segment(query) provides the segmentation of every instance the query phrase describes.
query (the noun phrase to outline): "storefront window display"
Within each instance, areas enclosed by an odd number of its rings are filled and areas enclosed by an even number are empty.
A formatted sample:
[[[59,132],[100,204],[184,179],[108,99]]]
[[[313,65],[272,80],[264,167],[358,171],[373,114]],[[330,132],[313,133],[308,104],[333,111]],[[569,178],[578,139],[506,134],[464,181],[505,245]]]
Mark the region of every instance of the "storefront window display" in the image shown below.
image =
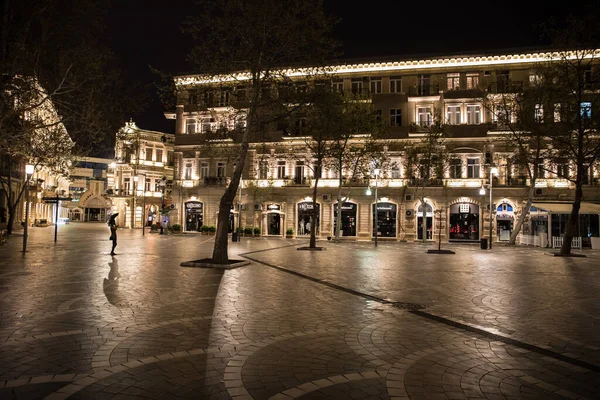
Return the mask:
[[[396,237],[396,221],[397,215],[396,213],[397,207],[394,203],[383,202],[377,204],[377,214],[375,212],[375,203],[372,207],[373,211],[373,218],[377,215],[377,219],[378,237]],[[373,237],[375,234],[375,224],[373,224]]]
[[[268,212],[267,213],[267,235],[280,235],[281,233],[280,229],[281,225],[281,216],[280,211],[281,207],[277,204],[269,204],[267,207]]]
[[[513,229],[514,219],[514,214],[512,205],[507,203],[503,203],[498,205],[496,212],[496,223],[497,235],[500,241],[509,241]]]
[[[357,214],[357,204],[349,202],[343,202],[341,208],[341,236],[356,236]],[[334,208],[334,235],[337,228],[337,202]]]
[[[191,201],[186,203],[185,202],[186,220],[186,231],[200,231],[200,228],[203,224],[203,202]]]
[[[309,201],[305,202],[298,203],[298,224],[297,235],[310,235],[311,226],[313,218],[313,203]],[[315,229],[316,232],[319,232],[320,216],[320,204],[316,204],[317,210],[317,217]]]
[[[426,203],[425,208],[425,214],[423,211],[423,204],[419,205],[417,212],[417,238],[421,241],[423,238],[423,224],[424,218],[426,222],[426,226],[427,240],[431,240],[433,236],[433,209],[432,204]]]
[[[479,220],[480,207],[478,205],[470,203],[458,203],[450,206],[449,235],[449,240],[454,241],[479,241],[480,237]]]

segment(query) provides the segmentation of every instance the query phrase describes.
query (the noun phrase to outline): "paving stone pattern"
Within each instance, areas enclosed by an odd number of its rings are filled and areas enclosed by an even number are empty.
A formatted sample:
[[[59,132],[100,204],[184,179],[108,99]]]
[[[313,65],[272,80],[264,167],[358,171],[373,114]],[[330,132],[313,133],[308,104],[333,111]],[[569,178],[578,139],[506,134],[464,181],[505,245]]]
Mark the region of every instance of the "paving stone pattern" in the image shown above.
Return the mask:
[[[318,242],[326,251],[298,251],[306,240],[273,238],[245,238],[230,245],[231,258],[252,261],[250,265],[228,270],[179,266],[182,262],[210,258],[214,237],[194,234],[162,235],[120,229],[117,256],[111,257],[106,224],[70,224],[58,226],[58,242],[54,243],[54,228],[30,228],[26,255],[22,253],[22,236],[14,235],[0,249],[0,399],[181,399],[600,399],[600,251],[583,250],[584,258],[551,257],[546,248],[494,246],[493,250],[481,250],[478,245],[443,245],[457,254],[426,254],[432,245],[390,242]]]

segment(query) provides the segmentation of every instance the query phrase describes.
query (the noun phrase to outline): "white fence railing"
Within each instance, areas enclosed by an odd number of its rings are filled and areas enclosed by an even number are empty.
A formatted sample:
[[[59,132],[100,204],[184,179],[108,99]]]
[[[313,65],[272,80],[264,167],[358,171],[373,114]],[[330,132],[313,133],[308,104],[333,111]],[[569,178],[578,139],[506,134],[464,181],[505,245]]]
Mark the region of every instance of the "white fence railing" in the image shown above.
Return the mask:
[[[536,246],[540,247],[540,238],[539,236],[527,235],[519,235],[519,242],[520,244]]]
[[[552,236],[552,244],[553,248],[558,248],[562,247],[563,241],[563,236],[557,237]],[[572,240],[572,246],[570,247],[580,249],[582,248],[582,238],[580,237],[574,237]]]

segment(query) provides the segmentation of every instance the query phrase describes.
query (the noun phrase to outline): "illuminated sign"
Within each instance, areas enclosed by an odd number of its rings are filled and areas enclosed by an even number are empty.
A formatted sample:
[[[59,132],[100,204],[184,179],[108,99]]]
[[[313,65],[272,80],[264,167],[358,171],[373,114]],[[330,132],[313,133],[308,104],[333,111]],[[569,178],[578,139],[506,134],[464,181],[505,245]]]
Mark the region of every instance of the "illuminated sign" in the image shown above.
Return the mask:
[[[203,203],[199,202],[189,202],[185,204],[186,209],[202,209],[203,207]]]
[[[281,209],[280,205],[276,204],[269,204],[267,207],[268,210],[279,210]]]
[[[468,204],[460,204],[459,207],[459,212],[462,213],[470,213],[470,205]]]

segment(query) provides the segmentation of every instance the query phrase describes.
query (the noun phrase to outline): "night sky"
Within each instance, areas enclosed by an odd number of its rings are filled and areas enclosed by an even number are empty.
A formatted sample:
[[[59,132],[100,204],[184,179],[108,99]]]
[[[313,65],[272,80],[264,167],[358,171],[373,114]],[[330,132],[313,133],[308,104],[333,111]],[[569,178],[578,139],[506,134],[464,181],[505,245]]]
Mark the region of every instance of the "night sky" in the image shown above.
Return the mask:
[[[543,46],[549,44],[540,38],[537,26],[552,16],[562,18],[569,13],[580,11],[582,2],[565,2],[559,7],[551,7],[549,2],[532,2],[509,0],[487,2],[479,0],[408,2],[396,0],[374,1],[362,3],[334,0],[325,0],[326,12],[342,19],[335,33],[336,38],[343,42],[344,57],[349,59],[360,58],[403,57],[462,54]],[[115,0],[107,19],[109,41],[129,79],[149,83],[153,78],[148,66],[175,74],[190,72],[185,60],[190,43],[179,27],[192,0]],[[154,101],[145,113],[131,116],[140,128],[174,133],[174,121],[165,119],[163,113],[164,109],[153,92]]]

